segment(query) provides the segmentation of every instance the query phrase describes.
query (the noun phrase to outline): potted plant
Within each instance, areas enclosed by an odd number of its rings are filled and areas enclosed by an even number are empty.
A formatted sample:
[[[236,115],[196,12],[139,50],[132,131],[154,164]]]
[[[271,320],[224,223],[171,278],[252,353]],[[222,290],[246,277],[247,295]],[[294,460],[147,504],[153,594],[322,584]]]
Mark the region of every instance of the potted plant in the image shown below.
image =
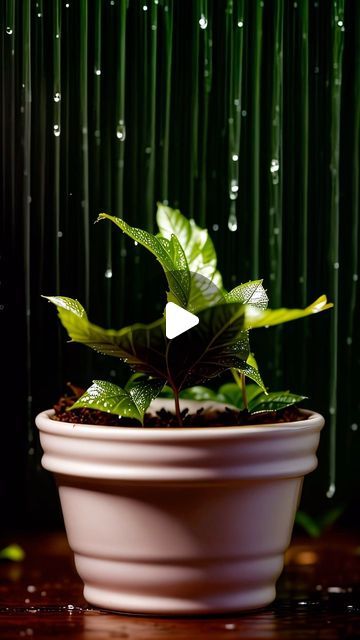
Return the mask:
[[[72,340],[127,362],[133,373],[125,387],[97,380],[75,403],[57,416],[49,409],[36,417],[44,454],[41,464],[56,475],[69,543],[75,554],[76,567],[85,585],[84,594],[89,603],[113,610],[149,614],[198,614],[235,611],[263,607],[275,598],[275,583],[283,568],[283,555],[289,543],[304,476],[317,466],[316,451],[324,420],[318,413],[293,408],[304,397],[286,392],[267,392],[249,345],[249,332],[323,311],[331,306],[323,295],[306,309],[267,309],[268,299],[261,280],[244,283],[226,292],[217,265],[215,250],[207,231],[168,206],[157,206],[158,236],[129,226],[125,221],[102,213],[99,218],[113,221],[124,233],[154,254],[164,270],[168,284],[167,301],[197,316],[197,325],[174,338],[167,338],[166,316],[148,325],[139,323],[119,330],[105,329],[91,323],[79,301],[58,296],[47,299],[57,307],[59,318]],[[228,373],[234,380],[223,384],[216,390],[202,385]]]

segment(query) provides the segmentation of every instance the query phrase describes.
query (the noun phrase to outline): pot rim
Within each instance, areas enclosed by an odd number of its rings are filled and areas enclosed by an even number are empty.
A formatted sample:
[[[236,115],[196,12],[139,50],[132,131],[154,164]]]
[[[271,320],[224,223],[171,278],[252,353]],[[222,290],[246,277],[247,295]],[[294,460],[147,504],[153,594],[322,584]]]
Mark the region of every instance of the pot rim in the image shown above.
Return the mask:
[[[272,423],[266,425],[250,426],[243,426],[239,425],[229,426],[191,427],[121,427],[111,426],[89,425],[78,423],[55,421],[50,418],[56,412],[51,408],[40,413],[36,417],[36,424],[40,431],[55,435],[88,439],[117,440],[138,440],[145,441],[168,440],[169,442],[191,440],[208,439],[212,440],[237,437],[242,437],[260,438],[266,434],[276,437],[295,434],[301,431],[320,431],[324,425],[325,421],[323,415],[310,410],[300,409],[301,413],[308,417],[303,420],[276,424]]]

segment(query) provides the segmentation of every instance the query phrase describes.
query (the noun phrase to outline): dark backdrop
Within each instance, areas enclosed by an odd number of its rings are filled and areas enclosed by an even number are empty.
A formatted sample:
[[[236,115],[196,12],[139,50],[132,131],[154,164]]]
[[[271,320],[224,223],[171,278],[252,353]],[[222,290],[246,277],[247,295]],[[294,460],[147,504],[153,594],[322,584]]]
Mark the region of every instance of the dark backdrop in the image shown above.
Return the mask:
[[[40,294],[60,294],[80,298],[94,321],[116,327],[137,319],[152,320],[163,306],[153,279],[157,268],[152,260],[109,225],[92,225],[100,210],[111,212],[152,231],[157,200],[166,201],[211,230],[227,285],[262,276],[272,305],[303,306],[325,291],[336,306],[332,313],[257,335],[254,345],[267,385],[309,395],[311,407],[324,413],[327,421],[320,450],[320,468],[306,483],[303,507],[311,516],[345,509],[343,519],[350,519],[359,488],[359,321],[358,272],[359,220],[360,3],[355,0],[91,0],[8,0],[0,3],[1,235],[2,404],[1,495],[4,526],[54,525],[60,520],[53,483],[40,466],[41,453],[34,427],[34,414],[56,401],[68,380],[86,386],[93,377],[123,378],[119,364],[98,358],[77,345],[68,345],[53,310],[40,298]]]

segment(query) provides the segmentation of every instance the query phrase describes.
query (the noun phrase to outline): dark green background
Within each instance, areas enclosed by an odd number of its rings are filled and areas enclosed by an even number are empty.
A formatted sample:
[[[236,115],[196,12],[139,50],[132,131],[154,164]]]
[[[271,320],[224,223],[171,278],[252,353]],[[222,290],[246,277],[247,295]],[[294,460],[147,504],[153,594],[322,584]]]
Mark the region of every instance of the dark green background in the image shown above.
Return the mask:
[[[34,414],[56,401],[68,380],[86,386],[94,376],[121,380],[124,373],[117,363],[95,357],[77,345],[68,345],[53,310],[40,298],[40,294],[60,294],[80,298],[94,321],[114,327],[136,320],[150,320],[160,314],[165,298],[160,296],[157,265],[109,224],[92,225],[101,210],[125,217],[129,223],[153,230],[156,200],[166,201],[211,230],[226,286],[262,276],[272,305],[304,306],[323,292],[336,304],[332,312],[276,330],[259,332],[252,343],[267,385],[309,395],[311,407],[324,413],[327,421],[320,450],[320,469],[307,480],[303,508],[314,515],[345,505],[344,523],[354,516],[359,485],[359,333],[358,256],[359,241],[360,3],[355,0],[142,0],[51,0],[3,0],[0,5],[1,73],[1,224],[2,428],[1,498],[4,521],[8,527],[46,524],[58,522],[57,501],[49,477],[39,468],[40,451],[33,423]]]

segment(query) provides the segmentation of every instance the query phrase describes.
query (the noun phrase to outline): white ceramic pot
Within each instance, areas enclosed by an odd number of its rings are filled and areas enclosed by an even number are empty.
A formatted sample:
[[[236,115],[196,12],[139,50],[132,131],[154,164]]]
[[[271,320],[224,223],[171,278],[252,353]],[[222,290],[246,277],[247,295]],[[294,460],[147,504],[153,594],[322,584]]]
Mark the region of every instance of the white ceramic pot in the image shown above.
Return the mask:
[[[75,425],[50,420],[51,410],[38,415],[36,420],[44,453],[42,465],[56,475],[69,544],[74,552],[77,570],[85,585],[84,597],[92,604],[102,608],[134,613],[174,615],[231,612],[262,607],[275,599],[275,583],[282,570],[284,553],[289,544],[304,475],[317,467],[316,450],[324,420],[321,415],[304,411],[304,421],[253,427],[165,428],[128,428]],[[162,406],[168,401],[158,400],[154,403]]]

